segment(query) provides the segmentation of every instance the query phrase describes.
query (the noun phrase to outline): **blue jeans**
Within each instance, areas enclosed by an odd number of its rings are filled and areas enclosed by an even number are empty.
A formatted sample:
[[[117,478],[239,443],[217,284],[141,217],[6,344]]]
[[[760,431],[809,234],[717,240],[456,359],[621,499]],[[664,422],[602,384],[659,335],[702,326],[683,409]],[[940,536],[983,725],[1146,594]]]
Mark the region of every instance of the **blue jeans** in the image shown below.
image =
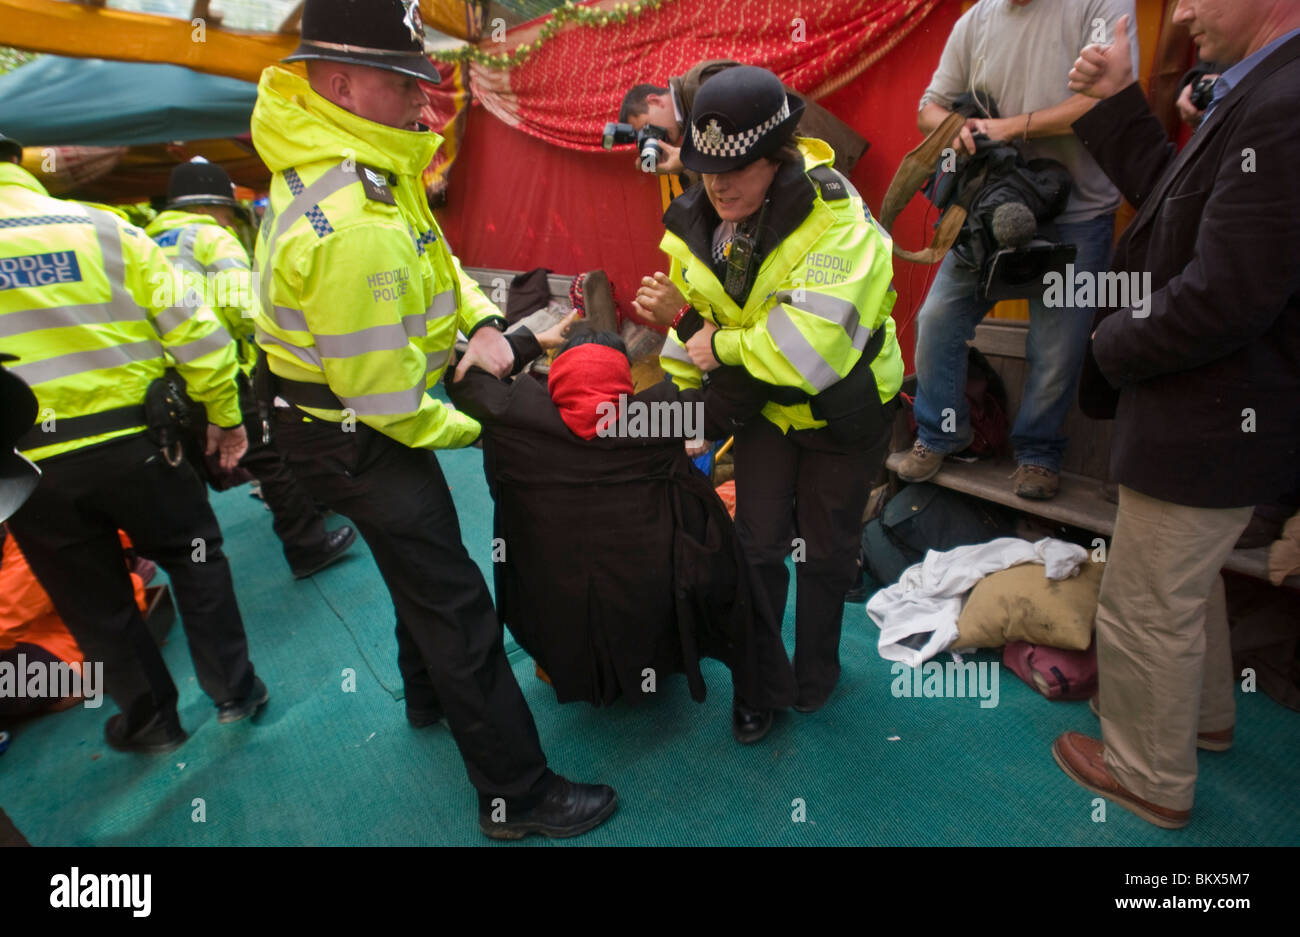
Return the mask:
[[[991,306],[977,297],[978,273],[959,267],[951,251],[944,259],[917,318],[916,361],[918,388],[915,406],[919,440],[931,450],[947,454],[964,450],[972,440],[965,390],[968,354],[967,345]],[[1030,316],[1026,349],[1027,375],[1021,404],[1010,435],[1018,463],[1038,465],[1059,473],[1067,439],[1060,431],[1074,398],[1095,311],[1092,307],[1046,307],[1041,294],[1029,300]],[[1107,214],[1084,222],[1041,225],[1039,237],[1077,245],[1076,272],[1099,274],[1109,269],[1113,252],[1114,214]]]

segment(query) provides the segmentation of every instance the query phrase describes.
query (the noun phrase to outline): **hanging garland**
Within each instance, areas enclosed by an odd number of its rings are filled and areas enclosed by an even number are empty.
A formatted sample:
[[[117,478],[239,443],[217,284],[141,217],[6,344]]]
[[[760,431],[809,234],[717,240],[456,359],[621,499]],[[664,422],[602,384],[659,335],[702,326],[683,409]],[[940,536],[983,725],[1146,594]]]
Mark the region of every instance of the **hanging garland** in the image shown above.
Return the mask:
[[[601,27],[612,24],[621,24],[647,10],[657,10],[666,0],[638,0],[622,3],[609,10],[603,10],[574,6],[572,0],[565,0],[565,4],[555,10],[548,21],[542,25],[535,39],[528,43],[521,44],[509,53],[493,54],[485,52],[476,46],[469,45],[447,56],[444,60],[472,61],[481,65],[494,68],[512,68],[521,64],[544,42],[571,23],[580,25]]]

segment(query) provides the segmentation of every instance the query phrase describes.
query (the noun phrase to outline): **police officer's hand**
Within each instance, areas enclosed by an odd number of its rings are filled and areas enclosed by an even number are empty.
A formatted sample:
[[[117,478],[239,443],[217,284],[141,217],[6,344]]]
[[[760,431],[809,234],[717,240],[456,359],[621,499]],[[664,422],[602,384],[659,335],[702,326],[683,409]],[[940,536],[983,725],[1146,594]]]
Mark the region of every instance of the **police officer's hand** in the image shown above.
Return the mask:
[[[220,451],[220,469],[229,472],[236,468],[240,460],[247,450],[247,436],[243,424],[230,429],[224,429],[214,424],[209,423],[207,431],[207,443],[206,454],[211,455]]]
[[[543,351],[549,351],[559,347],[565,342],[572,327],[577,321],[578,311],[574,310],[562,320],[544,331],[536,333],[535,337]]]
[[[703,372],[708,372],[721,366],[712,352],[712,337],[718,328],[706,320],[703,325],[687,342],[685,347],[693,363]]]
[[[1130,44],[1128,32],[1130,17],[1127,13],[1117,21],[1114,32],[1114,41],[1109,45],[1092,44],[1083,49],[1070,72],[1068,84],[1070,91],[1090,97],[1103,99],[1114,95],[1134,82]]]
[[[664,326],[669,326],[682,306],[686,304],[685,298],[668,276],[662,272],[657,272],[651,277],[644,277],[633,303],[635,311],[646,320],[652,321]]]
[[[501,332],[488,324],[475,331],[454,373],[454,380],[459,381],[471,366],[477,366],[499,378],[503,378],[509,375],[514,365],[514,354],[509,342]]]

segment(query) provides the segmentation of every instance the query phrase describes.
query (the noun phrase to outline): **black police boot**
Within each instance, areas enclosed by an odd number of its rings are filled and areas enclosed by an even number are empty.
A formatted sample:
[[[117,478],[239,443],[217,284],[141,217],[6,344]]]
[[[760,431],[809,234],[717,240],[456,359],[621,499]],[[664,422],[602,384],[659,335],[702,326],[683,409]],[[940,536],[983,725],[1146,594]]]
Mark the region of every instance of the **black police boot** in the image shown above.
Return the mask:
[[[134,730],[128,730],[124,716],[120,713],[110,717],[105,727],[105,740],[110,747],[117,751],[147,754],[160,754],[170,752],[178,748],[187,740],[188,736],[181,726],[175,711],[168,713],[158,713],[142,726]]]
[[[255,677],[253,688],[247,697],[222,703],[218,707],[218,724],[227,724],[242,720],[255,714],[269,699],[269,692],[266,686],[259,677]]]
[[[406,707],[406,719],[413,728],[419,729],[434,725],[444,720],[444,713],[438,704],[413,706],[408,699]]]
[[[547,791],[534,805],[521,809],[508,802],[494,801],[480,794],[479,824],[482,832],[492,839],[517,840],[534,833],[554,838],[573,837],[592,830],[611,816],[617,808],[618,798],[614,789],[606,785],[577,784],[554,774]]]
[[[772,710],[759,710],[751,709],[738,702],[733,702],[732,724],[733,736],[740,744],[752,744],[763,738],[771,730],[774,714]]]
[[[307,578],[327,567],[342,557],[355,542],[356,533],[353,527],[344,525],[327,534],[324,548],[319,553],[292,566],[292,573],[295,579]]]

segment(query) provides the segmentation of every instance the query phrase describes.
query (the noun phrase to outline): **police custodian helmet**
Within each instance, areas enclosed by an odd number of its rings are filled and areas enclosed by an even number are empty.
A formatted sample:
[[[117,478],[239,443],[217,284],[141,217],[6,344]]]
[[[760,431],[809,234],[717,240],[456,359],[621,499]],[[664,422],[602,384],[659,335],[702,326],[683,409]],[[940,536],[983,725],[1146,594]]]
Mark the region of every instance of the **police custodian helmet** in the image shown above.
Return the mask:
[[[804,109],[803,101],[786,92],[779,78],[768,70],[753,66],[736,66],[719,72],[702,83],[695,96],[689,119],[689,128],[682,145],[680,159],[686,168],[696,172],[716,174],[739,169],[776,151],[791,138]]]
[[[21,159],[23,148],[21,143],[0,133],[0,160],[8,161],[16,158]]]
[[[171,172],[168,189],[167,209],[184,208],[188,206],[217,204],[240,207],[234,196],[234,186],[228,174],[220,166],[203,161],[179,164]]]
[[[440,83],[439,73],[426,56],[424,28],[417,0],[306,0],[302,18],[300,46],[284,62],[315,59],[368,66],[410,75],[432,83]]]

